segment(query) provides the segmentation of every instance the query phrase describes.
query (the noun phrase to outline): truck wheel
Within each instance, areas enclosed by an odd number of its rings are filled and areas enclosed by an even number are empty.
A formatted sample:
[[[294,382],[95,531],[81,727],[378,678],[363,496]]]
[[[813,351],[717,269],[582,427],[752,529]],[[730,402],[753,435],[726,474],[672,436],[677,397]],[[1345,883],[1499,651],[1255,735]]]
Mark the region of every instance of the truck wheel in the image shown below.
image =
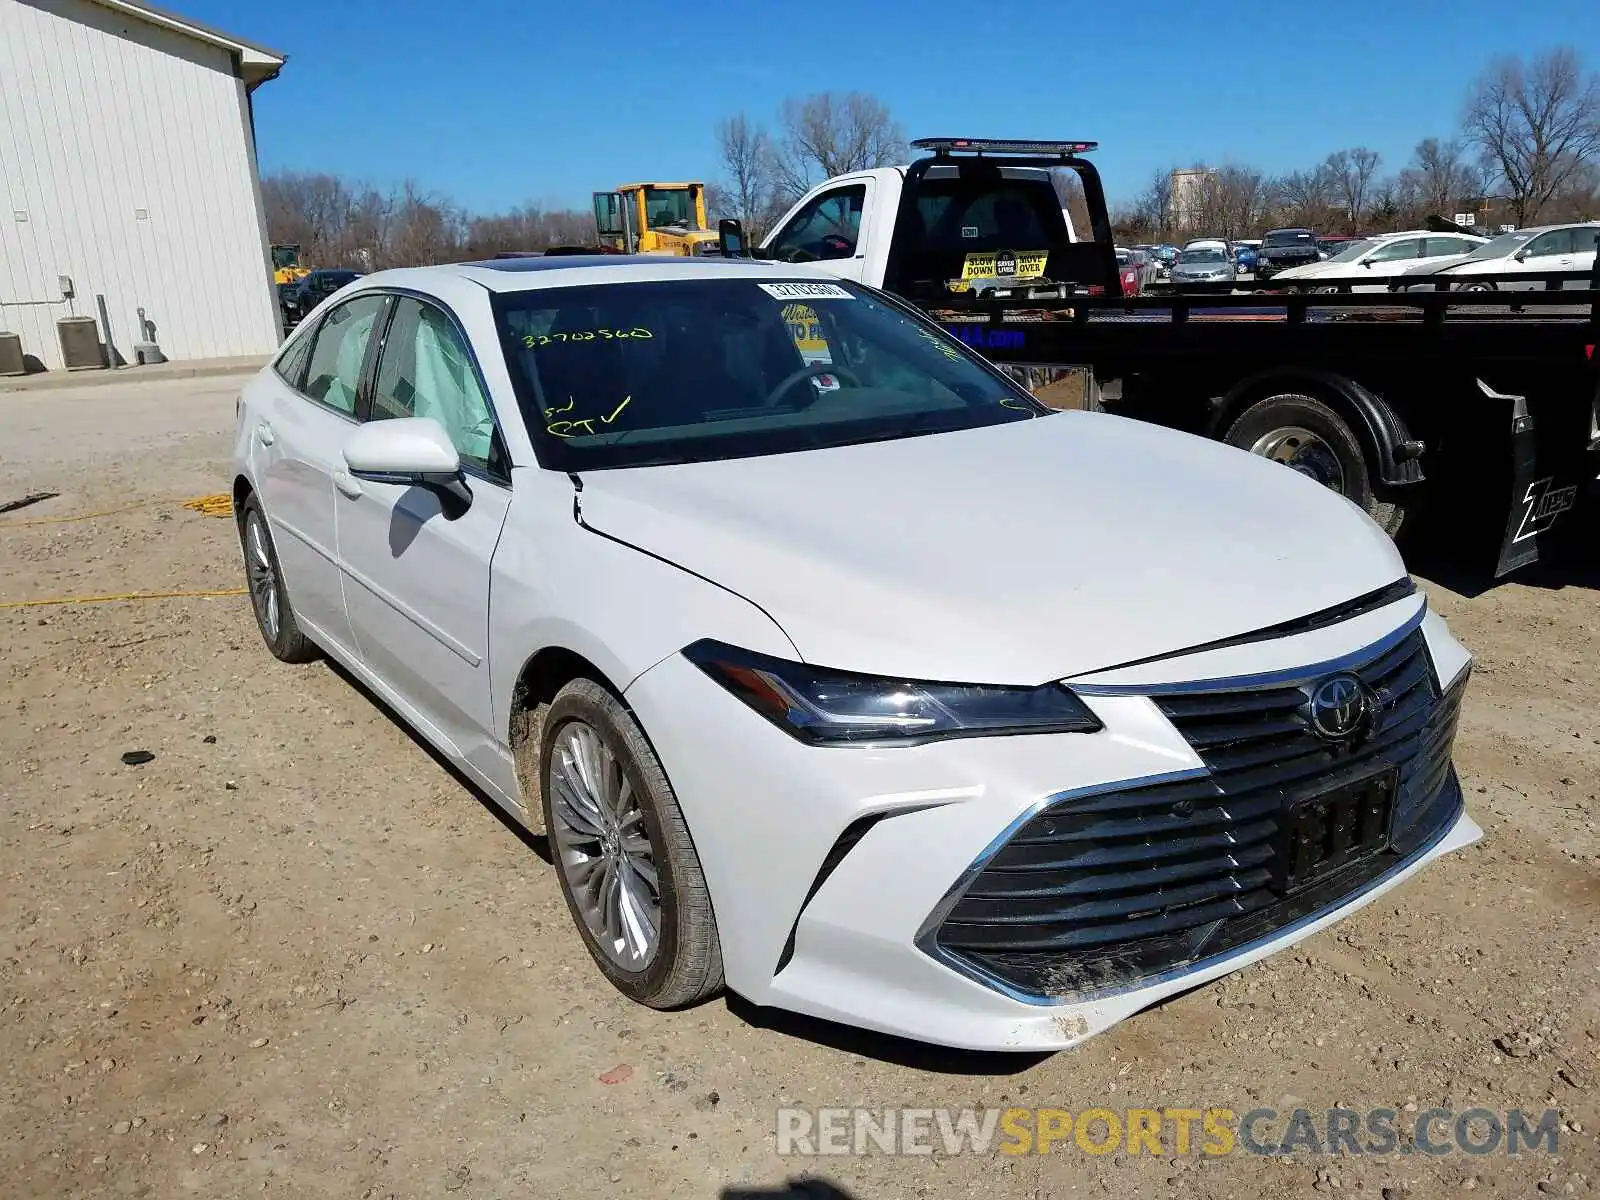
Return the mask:
[[[1344,419],[1328,405],[1308,395],[1288,393],[1264,398],[1245,409],[1234,421],[1222,439],[1229,444],[1275,461],[1309,476],[1361,506],[1386,533],[1395,536],[1403,520],[1404,508],[1372,481],[1360,440]]]

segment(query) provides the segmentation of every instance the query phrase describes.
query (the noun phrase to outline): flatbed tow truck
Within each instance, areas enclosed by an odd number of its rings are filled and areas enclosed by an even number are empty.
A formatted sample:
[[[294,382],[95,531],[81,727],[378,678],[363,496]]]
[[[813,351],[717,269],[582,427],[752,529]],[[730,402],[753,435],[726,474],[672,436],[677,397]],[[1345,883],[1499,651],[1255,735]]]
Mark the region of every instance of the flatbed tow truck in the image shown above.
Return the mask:
[[[1537,276],[1546,290],[1460,293],[1432,289],[1346,295],[1273,294],[1269,284],[1239,295],[1123,297],[1104,194],[1086,142],[946,138],[914,142],[926,155],[908,166],[859,172],[827,180],[796,203],[755,255],[818,266],[913,304],[997,365],[1025,374],[1086,368],[1087,406],[1185,429],[1282,462],[1345,494],[1386,530],[1489,551],[1497,531],[1496,577],[1539,560],[1595,478],[1600,438],[1600,270]],[[1060,170],[1076,173],[1088,208],[1092,238],[1078,240],[1050,178]],[[737,222],[723,222],[724,253],[747,254]]]

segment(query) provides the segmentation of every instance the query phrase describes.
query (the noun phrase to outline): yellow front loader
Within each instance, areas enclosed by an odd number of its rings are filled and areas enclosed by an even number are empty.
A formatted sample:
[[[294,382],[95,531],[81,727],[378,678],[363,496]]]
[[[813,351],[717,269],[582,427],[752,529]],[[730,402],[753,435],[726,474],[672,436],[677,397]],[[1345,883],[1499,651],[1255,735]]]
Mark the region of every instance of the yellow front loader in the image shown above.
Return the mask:
[[[310,273],[308,268],[301,265],[300,256],[300,246],[296,244],[276,244],[271,246],[271,257],[274,270],[274,282],[280,285],[291,283],[303,278]]]
[[[615,192],[594,192],[594,207],[599,244],[624,252],[689,256],[700,253],[703,246],[717,243],[717,232],[708,229],[704,184],[700,182],[622,184]]]

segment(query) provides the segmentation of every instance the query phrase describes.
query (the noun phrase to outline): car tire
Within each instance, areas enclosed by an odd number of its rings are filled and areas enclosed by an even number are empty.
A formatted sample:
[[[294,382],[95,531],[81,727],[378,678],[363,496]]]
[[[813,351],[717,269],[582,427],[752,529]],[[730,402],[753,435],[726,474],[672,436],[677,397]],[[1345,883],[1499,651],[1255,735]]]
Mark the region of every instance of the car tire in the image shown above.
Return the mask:
[[[320,657],[319,648],[300,630],[291,605],[268,522],[257,498],[252,492],[239,509],[238,528],[245,562],[247,586],[254,614],[264,642],[275,657],[287,663],[305,663]]]
[[[1492,281],[1483,281],[1457,285],[1458,290],[1465,292],[1492,292],[1498,290],[1496,284]]]
[[[550,849],[567,907],[587,949],[609,982],[630,999],[656,1009],[675,1009],[698,1003],[723,989],[723,969],[719,937],[709,891],[688,828],[663,768],[632,714],[609,689],[582,677],[560,689],[543,717],[539,760],[540,798]],[[642,953],[637,920],[631,930],[624,918],[624,891],[635,918],[649,909],[651,873],[655,875],[655,943]]]
[[[1319,399],[1304,394],[1284,393],[1259,400],[1240,413],[1222,437],[1228,444],[1283,463],[1340,492],[1363,509],[1391,538],[1398,533],[1406,513],[1403,505],[1372,479],[1361,439],[1339,413]]]

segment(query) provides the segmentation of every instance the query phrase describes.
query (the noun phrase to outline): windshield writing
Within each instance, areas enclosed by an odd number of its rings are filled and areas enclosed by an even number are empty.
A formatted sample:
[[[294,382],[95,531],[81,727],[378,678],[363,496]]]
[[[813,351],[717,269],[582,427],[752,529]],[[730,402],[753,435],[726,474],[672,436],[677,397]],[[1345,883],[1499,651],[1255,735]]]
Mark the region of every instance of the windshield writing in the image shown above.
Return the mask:
[[[570,470],[750,456],[959,429],[1039,416],[1046,412],[1001,375],[982,364],[944,331],[850,286],[827,285],[801,303],[768,293],[786,289],[750,279],[701,279],[654,283],[623,283],[503,294],[496,299],[497,317],[522,409],[543,464]]]

